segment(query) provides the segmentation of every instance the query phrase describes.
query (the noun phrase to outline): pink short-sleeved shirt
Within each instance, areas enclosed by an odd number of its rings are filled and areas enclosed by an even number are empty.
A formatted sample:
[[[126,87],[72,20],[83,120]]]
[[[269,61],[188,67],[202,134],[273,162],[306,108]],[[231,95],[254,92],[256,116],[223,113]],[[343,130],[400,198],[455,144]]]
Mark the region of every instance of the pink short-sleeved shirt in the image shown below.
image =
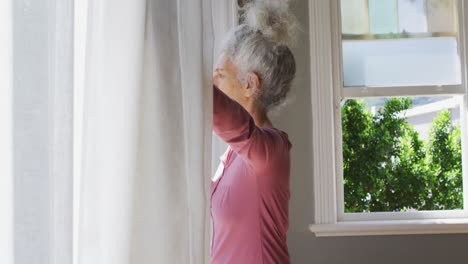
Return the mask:
[[[288,205],[290,197],[289,179],[290,175],[290,150],[292,146],[286,133],[273,127],[257,127],[253,119],[245,109],[214,86],[213,91],[213,131],[230,145],[223,157],[218,172],[221,176],[211,183],[211,212],[213,224],[213,234],[211,252],[211,264],[289,264],[290,260],[286,240],[286,234],[288,227]]]

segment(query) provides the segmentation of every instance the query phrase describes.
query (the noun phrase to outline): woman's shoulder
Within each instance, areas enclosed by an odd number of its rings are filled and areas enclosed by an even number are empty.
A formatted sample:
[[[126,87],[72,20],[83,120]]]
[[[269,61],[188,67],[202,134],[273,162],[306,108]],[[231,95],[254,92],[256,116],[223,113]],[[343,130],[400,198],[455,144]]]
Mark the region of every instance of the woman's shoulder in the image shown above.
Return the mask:
[[[269,133],[277,135],[277,136],[273,137],[278,139],[278,142],[276,143],[283,143],[287,145],[289,150],[290,149],[292,148],[292,143],[290,142],[288,133],[276,127],[270,126],[266,126],[264,127],[260,127],[260,129],[261,129],[267,133]]]

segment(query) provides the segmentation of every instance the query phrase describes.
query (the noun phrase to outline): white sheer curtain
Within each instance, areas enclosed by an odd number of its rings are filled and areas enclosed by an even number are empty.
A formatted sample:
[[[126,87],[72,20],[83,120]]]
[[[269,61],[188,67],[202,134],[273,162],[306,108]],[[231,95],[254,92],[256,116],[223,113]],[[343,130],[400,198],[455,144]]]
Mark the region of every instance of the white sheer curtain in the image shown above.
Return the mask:
[[[201,263],[208,263],[210,238],[209,225],[209,211],[212,139],[211,124],[212,91],[211,82],[213,58],[222,36],[235,19],[235,1],[203,0],[89,0],[85,73],[83,129],[83,147],[78,240],[78,264],[84,264]]]
[[[13,146],[12,119],[13,115],[12,102],[13,95],[12,82],[12,65],[13,59],[12,52],[13,48],[12,33],[12,3],[9,1],[0,1],[0,59],[0,94],[0,128],[0,161],[2,165],[0,167],[0,263],[13,264],[13,211],[13,151],[12,153]]]
[[[21,1],[5,0],[0,2],[0,264],[53,264],[72,263],[72,144],[73,58],[72,0],[49,0]]]

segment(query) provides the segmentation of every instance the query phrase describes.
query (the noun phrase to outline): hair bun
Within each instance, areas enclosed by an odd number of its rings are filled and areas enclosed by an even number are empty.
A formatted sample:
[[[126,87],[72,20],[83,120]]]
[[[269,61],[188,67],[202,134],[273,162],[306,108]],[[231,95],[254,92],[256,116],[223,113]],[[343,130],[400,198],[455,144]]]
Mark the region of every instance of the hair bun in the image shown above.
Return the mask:
[[[280,45],[284,45],[291,46],[295,44],[298,30],[299,30],[299,24],[296,18],[289,10],[289,0],[256,0],[246,4],[242,9],[244,10],[243,19],[244,23],[255,29],[260,31],[264,36]]]

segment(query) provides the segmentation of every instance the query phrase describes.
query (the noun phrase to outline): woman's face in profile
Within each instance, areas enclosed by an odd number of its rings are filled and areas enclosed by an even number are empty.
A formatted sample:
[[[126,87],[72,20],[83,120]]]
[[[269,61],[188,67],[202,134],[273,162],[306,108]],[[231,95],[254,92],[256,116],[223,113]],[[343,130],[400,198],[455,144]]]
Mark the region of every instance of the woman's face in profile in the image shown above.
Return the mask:
[[[215,66],[215,70],[213,76],[213,84],[217,87],[232,99],[236,100],[238,103],[241,100],[243,100],[242,91],[243,90],[240,82],[237,77],[238,71],[237,66],[233,64],[229,58],[223,54],[221,54],[217,61]]]

